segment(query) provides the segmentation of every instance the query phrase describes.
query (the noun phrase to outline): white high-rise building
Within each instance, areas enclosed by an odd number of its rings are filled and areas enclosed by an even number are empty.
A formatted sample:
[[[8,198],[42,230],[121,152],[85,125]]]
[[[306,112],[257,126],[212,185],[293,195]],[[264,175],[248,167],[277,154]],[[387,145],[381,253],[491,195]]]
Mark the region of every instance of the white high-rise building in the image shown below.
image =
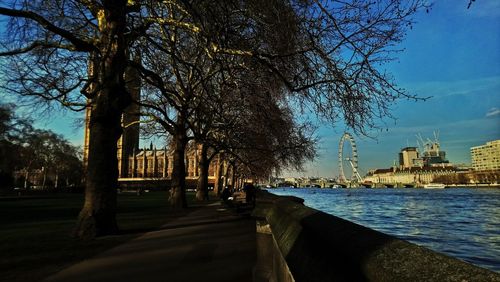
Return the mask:
[[[477,171],[490,170],[500,170],[500,140],[495,140],[486,143],[485,145],[471,147],[472,168]]]

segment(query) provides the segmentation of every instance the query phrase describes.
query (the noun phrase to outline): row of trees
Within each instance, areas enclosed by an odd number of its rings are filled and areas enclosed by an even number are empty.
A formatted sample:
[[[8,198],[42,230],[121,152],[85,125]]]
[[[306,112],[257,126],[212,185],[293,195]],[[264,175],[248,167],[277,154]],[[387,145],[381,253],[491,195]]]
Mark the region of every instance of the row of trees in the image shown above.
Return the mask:
[[[490,183],[498,184],[500,177],[500,171],[496,170],[487,170],[485,171],[474,171],[468,172],[458,173],[447,175],[442,175],[435,177],[433,181],[449,185],[454,184],[470,184],[474,183],[481,184],[492,184]]]
[[[90,135],[85,204],[80,214],[76,234],[84,238],[116,232],[117,141],[122,132],[121,115],[128,106],[136,102],[143,109],[141,113],[152,127],[169,135],[174,149],[174,159],[170,200],[173,206],[182,207],[186,205],[184,191],[184,156],[187,143],[192,139],[204,146],[201,160],[210,159],[208,152],[221,151],[251,175],[261,175],[286,165],[299,165],[314,155],[314,141],[301,114],[312,112],[325,122],[342,121],[359,133],[375,125],[375,119],[389,115],[388,109],[392,102],[401,97],[414,98],[395,86],[390,75],[378,66],[391,59],[395,44],[401,41],[415,11],[424,6],[423,1],[386,0],[382,1],[261,0],[255,1],[209,0],[201,1],[177,0],[154,1],[106,0],[20,0],[0,7],[0,14],[9,19],[6,37],[2,39],[5,75],[4,89],[28,98],[57,103],[75,110],[91,108]],[[135,100],[129,89],[139,78],[143,92],[140,100]]]
[[[43,130],[34,128],[30,120],[21,118],[15,115],[13,106],[6,104],[0,104],[0,178],[1,188],[12,188],[14,185],[20,187],[29,188],[31,176],[29,175],[38,170],[37,176],[40,180],[40,185],[45,187],[49,181],[48,176],[51,176],[51,186],[57,188],[63,186],[76,185],[80,185],[83,176],[83,172],[79,149],[71,144],[61,136],[49,130]]]

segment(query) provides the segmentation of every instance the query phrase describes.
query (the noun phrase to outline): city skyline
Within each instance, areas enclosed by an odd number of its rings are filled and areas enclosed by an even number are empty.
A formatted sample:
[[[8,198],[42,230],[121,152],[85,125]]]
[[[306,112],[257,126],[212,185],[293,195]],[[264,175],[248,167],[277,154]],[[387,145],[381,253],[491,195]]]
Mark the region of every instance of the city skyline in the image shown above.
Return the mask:
[[[421,97],[433,97],[425,101],[412,101],[400,100],[393,107],[391,112],[395,120],[388,118],[378,122],[382,130],[367,131],[370,137],[355,136],[358,147],[361,173],[374,168],[391,166],[401,148],[408,146],[416,146],[416,134],[431,138],[434,131],[439,131],[442,148],[446,151],[449,161],[455,163],[470,163],[470,148],[500,138],[500,67],[497,63],[500,59],[500,1],[477,1],[467,10],[468,1],[457,1],[447,0],[437,2],[428,13],[421,11],[415,17],[416,23],[408,30],[406,39],[397,48],[406,49],[395,55],[398,59],[382,67],[393,75],[398,85]],[[306,164],[306,172],[285,172],[290,175],[307,175],[334,176],[338,175],[337,151],[340,138],[347,128],[340,122],[331,126],[321,126],[317,132],[320,139],[318,157],[313,163]],[[84,114],[67,112],[57,114],[47,119],[35,122],[36,127],[47,128],[63,135],[76,145],[83,145],[83,128],[74,128],[75,119],[82,119]]]
[[[428,13],[422,11],[416,15],[416,24],[408,32],[406,38],[399,47],[406,49],[397,55],[398,59],[386,66],[387,71],[393,74],[399,86],[421,97],[432,97],[425,101],[412,101],[400,100],[393,108],[392,114],[397,120],[385,119],[386,124],[380,123],[382,131],[368,131],[371,137],[355,136],[359,155],[359,165],[362,173],[366,173],[369,169],[390,167],[396,159],[400,149],[407,146],[416,146],[417,134],[433,139],[433,132],[439,131],[441,147],[446,153],[450,162],[470,164],[470,147],[477,146],[493,140],[500,139],[500,65],[500,1],[475,1],[469,10],[465,1],[437,1]],[[338,144],[345,129],[339,122],[336,128],[321,127],[319,131],[321,141],[318,160],[314,163],[308,164],[305,172],[285,172],[285,176],[338,176],[338,164],[337,160]]]

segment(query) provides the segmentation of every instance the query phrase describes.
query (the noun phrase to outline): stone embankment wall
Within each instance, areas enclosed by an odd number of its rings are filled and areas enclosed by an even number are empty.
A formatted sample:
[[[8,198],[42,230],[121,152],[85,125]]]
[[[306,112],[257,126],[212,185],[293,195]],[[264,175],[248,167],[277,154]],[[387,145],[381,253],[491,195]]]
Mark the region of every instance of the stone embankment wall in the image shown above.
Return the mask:
[[[257,280],[278,281],[445,281],[500,281],[500,275],[496,273],[391,236],[305,206],[301,198],[277,196],[265,191],[260,191],[257,200],[257,204],[253,214],[257,219],[257,241],[259,262],[255,269]]]

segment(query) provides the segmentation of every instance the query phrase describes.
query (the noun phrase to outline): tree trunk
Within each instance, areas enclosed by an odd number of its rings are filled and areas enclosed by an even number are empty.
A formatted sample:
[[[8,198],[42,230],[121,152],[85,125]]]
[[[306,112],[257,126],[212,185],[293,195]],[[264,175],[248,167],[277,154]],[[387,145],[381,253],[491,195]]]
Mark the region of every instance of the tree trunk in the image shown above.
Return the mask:
[[[199,202],[200,201],[208,200],[208,177],[209,163],[208,156],[207,147],[205,144],[201,144],[201,155],[199,161],[199,175],[196,192],[196,198]]]
[[[223,184],[223,189],[225,189],[229,184],[229,165],[227,160],[224,160],[223,163],[223,179],[224,177]]]
[[[173,153],[173,168],[171,177],[171,181],[170,196],[169,201],[172,208],[175,209],[187,208],[187,204],[185,186],[186,171],[185,166],[185,150],[187,143],[187,139],[184,118],[182,114],[178,114],[177,119],[177,124],[173,138],[173,144],[174,148]]]
[[[219,153],[217,167],[214,169],[216,170],[215,175],[214,189],[214,193],[218,196],[220,195],[220,193],[224,187],[223,186],[222,174],[223,172],[223,161],[221,155],[221,153]]]
[[[42,186],[42,190],[46,189],[45,188],[46,180],[46,175],[47,175],[46,171],[44,167],[42,167],[43,175]]]
[[[118,176],[117,142],[122,132],[121,123],[122,112],[131,102],[130,94],[126,90],[124,75],[127,64],[127,46],[124,35],[126,24],[126,7],[127,1],[103,1],[102,13],[98,20],[101,37],[100,47],[102,51],[96,60],[90,62],[90,70],[96,78],[95,96],[91,101],[91,110],[89,126],[89,138],[88,161],[86,176],[85,200],[84,205],[80,213],[74,235],[83,239],[89,239],[99,236],[113,234],[118,231],[116,216]]]
[[[26,169],[24,184],[24,189],[28,189],[29,173],[29,169]]]
[[[231,168],[230,172],[231,170],[231,186],[233,187],[233,191],[236,191],[237,189],[236,185],[235,181],[236,183],[236,178],[235,167],[234,163],[231,163],[230,168]]]
[[[57,189],[58,187],[59,175],[57,171],[56,172],[54,184],[54,188]]]
[[[118,184],[117,180],[118,176],[117,143],[121,131],[120,120],[121,114],[115,112],[109,111],[107,115],[111,118],[107,120],[96,119],[97,114],[91,116],[88,160],[84,206],[80,213],[76,229],[75,230],[75,235],[83,239],[88,239],[98,236],[116,233],[118,230],[116,219],[116,191]],[[100,107],[97,104],[95,108]],[[99,110],[92,111],[96,113]]]

